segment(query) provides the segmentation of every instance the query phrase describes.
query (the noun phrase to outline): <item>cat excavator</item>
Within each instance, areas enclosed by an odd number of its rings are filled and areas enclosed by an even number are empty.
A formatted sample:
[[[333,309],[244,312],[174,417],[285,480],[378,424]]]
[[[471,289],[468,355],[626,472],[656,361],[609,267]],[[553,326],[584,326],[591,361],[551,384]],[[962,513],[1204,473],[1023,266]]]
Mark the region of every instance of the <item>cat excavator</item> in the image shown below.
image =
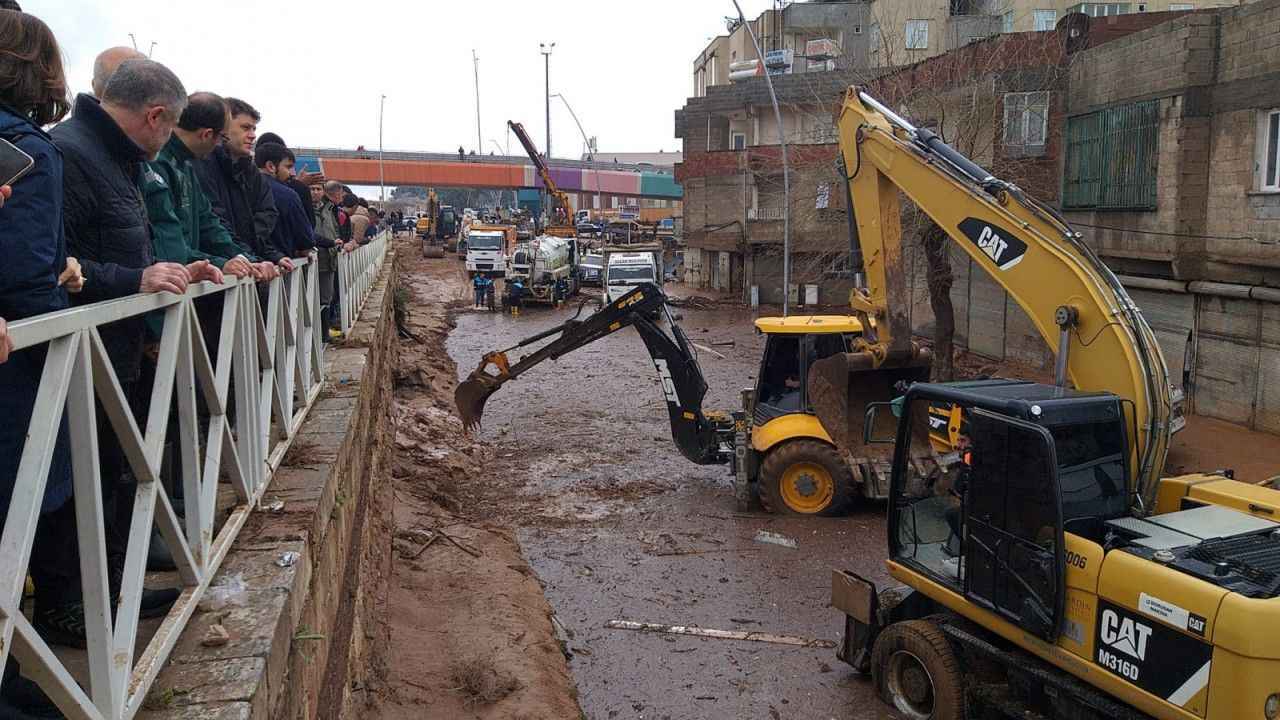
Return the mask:
[[[1280,491],[1234,480],[1228,470],[1163,477],[1171,435],[1182,425],[1180,403],[1152,329],[1119,281],[1060,214],[963,156],[930,130],[918,127],[858,88],[844,96],[837,123],[842,171],[851,208],[851,249],[860,277],[849,303],[865,329],[850,353],[831,355],[809,367],[816,414],[836,443],[853,440],[892,448],[887,507],[887,587],[842,569],[832,570],[832,604],[844,617],[844,636],[837,656],[870,676],[880,697],[900,715],[915,720],[979,718],[1158,718],[1162,720],[1277,719],[1280,707]],[[995,379],[913,384],[892,401],[862,402],[853,395],[859,373],[911,361],[901,257],[900,199],[907,196],[1004,289],[1057,351],[1054,384]],[[913,461],[921,451],[936,456],[935,470],[921,474]]]

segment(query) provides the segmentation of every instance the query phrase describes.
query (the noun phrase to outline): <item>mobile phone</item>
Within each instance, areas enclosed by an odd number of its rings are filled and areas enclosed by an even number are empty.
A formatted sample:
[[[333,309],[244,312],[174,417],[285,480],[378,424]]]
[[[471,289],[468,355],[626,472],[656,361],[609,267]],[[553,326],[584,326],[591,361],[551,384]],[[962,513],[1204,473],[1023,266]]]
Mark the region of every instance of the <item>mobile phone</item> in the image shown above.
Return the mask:
[[[0,185],[11,185],[26,174],[34,165],[34,159],[12,143],[0,137],[0,178],[4,178]]]

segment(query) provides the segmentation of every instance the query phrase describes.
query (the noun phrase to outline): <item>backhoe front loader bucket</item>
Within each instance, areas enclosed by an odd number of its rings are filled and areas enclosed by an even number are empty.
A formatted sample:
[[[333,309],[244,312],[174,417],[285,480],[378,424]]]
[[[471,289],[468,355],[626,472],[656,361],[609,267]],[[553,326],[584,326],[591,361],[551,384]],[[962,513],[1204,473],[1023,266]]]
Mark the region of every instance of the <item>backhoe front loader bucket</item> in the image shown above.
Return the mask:
[[[914,348],[911,353],[898,358],[889,358],[877,367],[872,355],[866,352],[840,353],[811,363],[807,380],[809,400],[817,417],[838,448],[849,453],[852,457],[886,461],[892,458],[894,448],[893,444],[869,444],[865,442],[867,408],[870,403],[888,402],[903,394],[908,384],[929,380],[931,357],[927,350]],[[893,438],[897,429],[897,420],[889,411],[876,414],[871,436],[877,438]]]
[[[465,429],[469,430],[479,427],[487,398],[499,389],[510,376],[508,362],[505,353],[490,353],[483,357],[478,367],[467,378],[458,385],[455,391],[455,404]],[[494,366],[498,371],[497,375],[487,372],[490,365]]]

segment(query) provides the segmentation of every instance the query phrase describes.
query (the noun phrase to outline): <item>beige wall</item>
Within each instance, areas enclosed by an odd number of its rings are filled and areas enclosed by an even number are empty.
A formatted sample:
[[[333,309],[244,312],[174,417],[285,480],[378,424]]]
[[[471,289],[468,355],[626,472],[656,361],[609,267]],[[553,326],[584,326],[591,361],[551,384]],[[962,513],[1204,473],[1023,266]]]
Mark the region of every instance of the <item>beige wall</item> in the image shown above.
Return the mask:
[[[879,25],[883,41],[880,52],[876,54],[876,40],[872,38],[872,66],[910,64],[941,53],[968,40],[959,23],[964,22],[950,17],[948,0],[872,0],[872,16]],[[1029,32],[1035,30],[1036,11],[1054,11],[1056,19],[1060,19],[1070,7],[1078,4],[1078,0],[974,0],[974,6],[980,8],[980,13],[1001,18],[1011,12],[1012,32]],[[1163,12],[1189,4],[1193,10],[1238,5],[1237,0],[1129,0],[1130,12],[1136,12],[1139,5],[1145,6],[1144,12]],[[907,20],[921,19],[929,21],[929,40],[927,49],[919,50],[905,48]],[[998,32],[1005,25],[1001,22],[993,26]]]

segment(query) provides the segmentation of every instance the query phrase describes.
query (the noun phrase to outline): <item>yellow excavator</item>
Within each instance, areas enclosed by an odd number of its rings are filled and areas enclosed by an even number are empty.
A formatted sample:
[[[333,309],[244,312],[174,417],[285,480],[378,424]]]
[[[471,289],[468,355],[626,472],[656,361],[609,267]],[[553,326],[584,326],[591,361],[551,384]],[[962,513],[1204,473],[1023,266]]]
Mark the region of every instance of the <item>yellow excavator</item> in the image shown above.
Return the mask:
[[[838,443],[862,403],[846,395],[851,372],[892,366],[910,355],[909,328],[894,310],[905,306],[901,262],[900,196],[907,196],[1008,292],[1047,340],[1057,339],[1056,384],[1001,380],[913,384],[898,399],[870,404],[860,422],[861,442],[893,448],[888,493],[887,569],[894,582],[884,589],[850,571],[833,571],[832,605],[843,614],[845,630],[838,657],[871,676],[878,693],[900,715],[911,719],[1044,718],[1277,719],[1280,707],[1280,491],[1232,480],[1229,471],[1162,478],[1170,438],[1181,422],[1178,399],[1152,330],[1119,281],[1059,214],[965,158],[928,129],[917,128],[864,92],[851,88],[843,100],[838,122],[840,153],[856,227],[851,242],[866,282],[851,294],[851,307],[866,329],[853,352],[828,357],[810,369],[809,387],[823,396],[816,413]],[[937,459],[932,470],[920,473],[913,460],[923,452]]]

